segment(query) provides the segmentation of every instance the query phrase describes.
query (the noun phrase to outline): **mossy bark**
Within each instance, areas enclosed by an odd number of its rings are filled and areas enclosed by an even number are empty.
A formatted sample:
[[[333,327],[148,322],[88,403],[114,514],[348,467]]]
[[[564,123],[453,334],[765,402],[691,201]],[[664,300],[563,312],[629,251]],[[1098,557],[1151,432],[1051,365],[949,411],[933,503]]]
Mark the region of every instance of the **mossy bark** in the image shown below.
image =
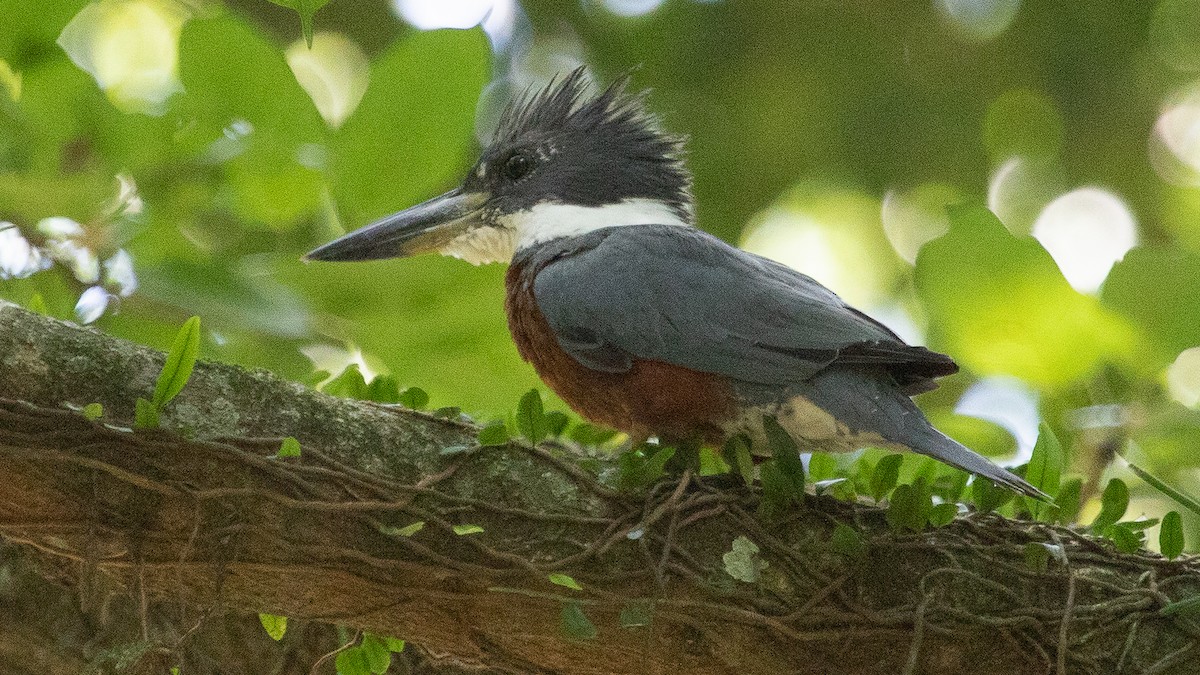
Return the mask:
[[[118,663],[111,646],[140,645],[132,669],[184,663],[186,673],[221,672],[219,652],[236,655],[246,672],[306,672],[324,649],[338,646],[331,634],[295,629],[282,647],[263,639],[242,651],[228,649],[229,624],[247,631],[246,613],[283,614],[304,625],[333,624],[411,640],[441,669],[465,666],[511,672],[594,673],[1023,673],[1200,672],[1196,625],[1185,618],[1158,615],[1171,600],[1200,593],[1200,560],[1166,561],[1152,554],[1123,555],[1071,530],[971,514],[937,530],[895,535],[877,508],[814,497],[781,518],[757,517],[758,493],[734,482],[681,476],[633,494],[613,491],[594,476],[613,472],[612,463],[567,446],[519,444],[446,453],[444,448],[474,444],[473,426],[409,410],[333,398],[262,372],[203,362],[162,417],[163,430],[130,432],[134,400],[151,394],[163,354],[0,302],[0,535],[6,542],[0,588],[0,667],[9,672],[66,672],[82,663]],[[853,556],[831,550],[830,533],[839,522],[856,528],[865,546]],[[1063,556],[1041,571],[1026,565],[1023,548],[1031,541],[1059,547]],[[758,545],[750,573],[729,556],[738,536]],[[31,622],[38,593],[56,597],[55,621]],[[106,416],[96,423],[63,406],[102,403]],[[282,436],[300,440],[301,458],[274,457]],[[551,583],[551,573],[569,574],[583,591]],[[61,581],[67,591],[50,589],[45,579]]]

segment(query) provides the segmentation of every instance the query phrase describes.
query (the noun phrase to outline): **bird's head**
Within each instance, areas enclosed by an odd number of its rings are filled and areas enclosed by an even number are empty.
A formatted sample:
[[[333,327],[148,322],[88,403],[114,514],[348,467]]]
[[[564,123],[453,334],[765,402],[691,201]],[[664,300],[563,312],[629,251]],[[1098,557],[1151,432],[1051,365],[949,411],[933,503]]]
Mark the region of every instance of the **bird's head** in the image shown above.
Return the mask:
[[[537,92],[530,93],[508,106],[491,141],[458,188],[353,232],[307,254],[306,259],[340,261],[381,259],[437,251],[476,263],[508,261],[515,251],[608,226],[663,224],[692,224],[691,177],[682,160],[682,138],[661,131],[656,117],[644,107],[644,94],[627,94],[628,75],[620,78],[600,93],[589,97],[582,67]]]

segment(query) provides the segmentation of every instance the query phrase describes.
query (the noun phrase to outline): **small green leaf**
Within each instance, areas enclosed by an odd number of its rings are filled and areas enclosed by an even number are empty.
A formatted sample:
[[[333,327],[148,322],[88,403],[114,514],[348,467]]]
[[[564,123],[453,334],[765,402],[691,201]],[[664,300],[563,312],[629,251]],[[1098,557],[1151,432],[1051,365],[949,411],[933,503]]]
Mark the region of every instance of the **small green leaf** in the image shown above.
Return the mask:
[[[34,292],[31,296],[26,306],[29,310],[45,316],[49,316],[49,312],[46,304],[44,298],[41,293]]]
[[[1169,511],[1162,519],[1159,535],[1159,545],[1162,555],[1172,560],[1179,556],[1184,548],[1184,534],[1181,516],[1178,511]]]
[[[302,33],[306,41],[307,46],[311,49],[313,38],[313,19],[315,12],[329,2],[329,0],[269,0],[275,4],[290,8],[296,11],[301,21]]]
[[[722,475],[730,472],[731,468],[714,448],[704,447],[699,450],[700,467],[699,472],[701,476],[709,476]]]
[[[970,474],[961,470],[945,467],[939,474],[933,483],[934,493],[947,503],[955,503],[963,500],[963,496]]]
[[[423,409],[429,402],[429,394],[424,390],[418,387],[409,387],[402,391],[398,397],[398,402],[406,407],[410,409],[417,410]]]
[[[367,385],[357,363],[351,363],[339,374],[322,387],[321,391],[331,396],[356,399],[364,399],[367,395]]]
[[[833,552],[851,558],[859,558],[865,551],[866,547],[861,535],[857,530],[843,523],[838,522],[831,535],[831,548]]]
[[[159,427],[159,410],[153,403],[143,398],[138,398],[135,407],[135,416],[134,427],[138,429],[153,429]]]
[[[1144,540],[1144,533],[1133,529],[1129,527],[1124,523],[1117,523],[1104,529],[1103,534],[1112,540],[1117,550],[1121,552],[1130,554],[1135,553],[1140,549]]]
[[[624,605],[620,613],[619,619],[621,627],[625,629],[649,626],[651,624],[652,618],[650,602],[642,600],[631,600]]]
[[[1039,433],[1025,476],[1026,480],[1035,487],[1040,489],[1053,499],[1059,491],[1063,461],[1063,455],[1060,443],[1048,424],[1042,422],[1039,428]],[[1031,497],[1025,497],[1027,507],[1035,520],[1046,521],[1053,521],[1055,510],[1051,505]]]
[[[455,534],[461,536],[477,534],[484,532],[484,528],[478,525],[472,524],[461,524],[452,526]]]
[[[923,493],[922,489],[918,485],[900,484],[893,489],[886,513],[886,519],[892,529],[898,532],[903,530],[918,531],[923,530],[928,520],[928,515],[932,507],[927,493]]]
[[[1045,572],[1048,568],[1051,552],[1045,545],[1039,542],[1027,542],[1024,547],[1024,556],[1027,566],[1035,572]]]
[[[749,441],[743,434],[737,434],[727,439],[724,445],[723,452],[726,462],[737,467],[738,472],[747,484],[751,484],[754,479],[754,466]]]
[[[1171,616],[1192,617],[1200,613],[1200,595],[1187,598],[1173,602],[1160,609],[1159,614],[1163,616]]]
[[[102,404],[95,402],[84,406],[81,411],[82,415],[87,419],[91,421],[96,421],[102,418],[104,413]]]
[[[808,464],[808,477],[810,481],[814,482],[832,479],[836,475],[837,463],[833,456],[824,452],[813,452],[810,457]]]
[[[379,403],[390,404],[397,403],[400,399],[400,395],[397,381],[393,376],[387,375],[378,375],[368,384],[363,399]]]
[[[557,573],[552,573],[548,575],[549,581],[557,585],[565,587],[574,590],[579,591],[583,590],[582,586],[575,581],[572,577],[565,574]]]
[[[1147,471],[1131,463],[1127,463],[1131,470],[1142,479],[1170,498],[1194,513],[1200,516],[1200,500],[1186,493],[1171,486]]]
[[[1071,524],[1077,521],[1081,505],[1082,479],[1078,478],[1072,478],[1062,483],[1053,505],[1054,509],[1054,522],[1062,524]]]
[[[296,438],[288,436],[284,438],[278,451],[276,456],[281,458],[300,457],[302,453],[301,445]]]
[[[1129,499],[1129,493],[1128,488],[1122,480],[1115,478],[1110,480],[1101,497],[1101,511],[1096,517],[1090,526],[1095,532],[1102,532],[1108,527],[1118,522],[1124,515],[1128,507]]]
[[[570,422],[569,416],[560,411],[547,411],[544,416],[547,434],[551,437],[559,437],[564,433]]]
[[[388,647],[385,639],[371,633],[365,633],[360,647],[365,653],[370,671],[373,675],[381,675],[387,671],[391,664],[391,651]]]
[[[723,554],[722,559],[726,573],[733,578],[744,583],[757,583],[761,576],[761,572],[768,567],[768,563],[759,556],[759,546],[746,537],[740,535],[733,540],[731,550]]]
[[[403,527],[380,526],[379,531],[388,536],[396,536],[411,537],[425,527],[425,521],[418,521]]]
[[[271,638],[276,641],[280,641],[286,633],[288,620],[286,616],[281,616],[264,613],[260,613],[258,616],[263,627]]]
[[[160,410],[178,394],[186,384],[193,370],[198,355],[200,335],[200,320],[198,316],[193,316],[186,321],[177,333],[159,376],[151,403]]]
[[[940,503],[932,507],[929,516],[929,524],[935,527],[942,527],[949,524],[954,520],[958,513],[958,505],[954,503]]]
[[[531,444],[536,445],[542,441],[547,435],[547,428],[543,403],[539,392],[536,388],[531,390],[522,396],[518,405],[516,417],[517,428],[520,434],[526,438]]]
[[[614,438],[618,433],[617,431],[587,423],[580,423],[571,429],[569,436],[570,438],[581,445],[591,447],[599,446]]]
[[[898,480],[900,467],[903,461],[903,456],[899,454],[890,454],[880,459],[870,477],[870,491],[876,502],[882,501],[895,487]]]
[[[622,488],[627,490],[650,485],[659,479],[664,473],[666,465],[676,453],[676,449],[672,447],[665,447],[654,450],[654,446],[646,445],[623,453],[618,459],[619,475],[619,482]]]
[[[1160,523],[1160,520],[1156,518],[1143,518],[1145,517],[1135,520],[1122,522],[1121,525],[1133,531],[1142,532]]]
[[[173,666],[170,670],[170,675],[180,675],[180,667],[178,666]]]
[[[973,504],[980,513],[988,513],[1000,508],[1014,498],[1014,493],[1006,488],[998,487],[986,478],[975,476],[971,483]]]
[[[772,455],[782,477],[792,484],[789,491],[796,496],[804,494],[806,479],[803,464],[799,455],[799,449],[792,437],[784,430],[773,416],[763,416],[763,426]]]
[[[307,386],[316,389],[320,383],[330,378],[332,374],[328,371],[324,370],[317,370],[302,378],[300,381]]]
[[[457,419],[461,416],[462,412],[461,408],[457,406],[446,406],[434,410],[432,413],[435,417],[446,419]]]
[[[506,425],[501,419],[490,423],[478,431],[477,439],[480,445],[485,447],[502,446],[506,445],[509,440],[509,434]]]
[[[385,644],[389,651],[396,653],[403,652],[406,646],[406,641],[400,639],[389,637],[384,638]]]
[[[338,675],[371,675],[371,664],[369,656],[361,647],[356,646],[346,649],[339,653],[335,661],[335,667]]]
[[[598,634],[597,629],[584,612],[580,602],[569,602],[564,604],[560,616],[560,624],[563,631],[569,638],[584,640],[590,640],[596,638]]]

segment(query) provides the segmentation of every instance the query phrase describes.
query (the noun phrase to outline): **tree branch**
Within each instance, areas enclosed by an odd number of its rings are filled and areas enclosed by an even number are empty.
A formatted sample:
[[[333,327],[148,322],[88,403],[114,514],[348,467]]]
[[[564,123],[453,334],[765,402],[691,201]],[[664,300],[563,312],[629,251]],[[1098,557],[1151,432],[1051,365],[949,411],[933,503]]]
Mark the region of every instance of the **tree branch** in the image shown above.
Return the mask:
[[[1200,562],[1119,553],[1066,529],[973,515],[936,530],[902,536],[890,532],[879,509],[816,497],[780,520],[759,519],[755,490],[685,476],[632,496],[612,491],[579,466],[611,474],[612,463],[601,457],[580,458],[568,447],[510,445],[446,454],[444,448],[474,444],[474,427],[428,414],[333,398],[260,372],[203,362],[161,419],[166,431],[127,432],[136,397],[148,397],[164,356],[154,351],[0,303],[0,473],[6,480],[0,503],[0,536],[37,560],[39,575],[68,582],[87,611],[115,593],[150,609],[138,618],[151,640],[168,609],[201,625],[227,608],[337,624],[411,640],[445,661],[516,672],[601,673],[951,672],[1026,673],[1195,672],[1200,666],[1195,627],[1187,620],[1157,614],[1169,601],[1200,592]],[[741,582],[728,574],[725,558],[740,535],[758,545],[759,579]],[[838,522],[861,530],[865,551],[852,557],[831,551],[830,534]],[[1028,541],[1060,546],[1066,561],[1037,572],[1023,561]],[[282,436],[295,436],[304,447],[300,459],[274,457]],[[62,407],[103,403],[104,425]],[[567,573],[584,587],[580,592],[550,582],[550,573]]]

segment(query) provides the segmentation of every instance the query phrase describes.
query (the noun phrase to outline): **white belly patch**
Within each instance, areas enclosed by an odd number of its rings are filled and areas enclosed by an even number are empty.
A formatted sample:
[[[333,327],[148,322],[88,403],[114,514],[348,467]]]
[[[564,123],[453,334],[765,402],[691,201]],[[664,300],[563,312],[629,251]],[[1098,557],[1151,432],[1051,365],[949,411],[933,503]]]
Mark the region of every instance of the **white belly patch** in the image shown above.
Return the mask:
[[[763,416],[772,416],[797,444],[801,451],[848,452],[869,446],[896,449],[905,449],[901,445],[885,439],[876,432],[855,432],[839,421],[831,414],[803,396],[796,396],[782,403],[748,408],[737,418],[725,425],[725,430],[729,435],[746,434],[750,439],[756,454],[770,454],[763,424]]]

